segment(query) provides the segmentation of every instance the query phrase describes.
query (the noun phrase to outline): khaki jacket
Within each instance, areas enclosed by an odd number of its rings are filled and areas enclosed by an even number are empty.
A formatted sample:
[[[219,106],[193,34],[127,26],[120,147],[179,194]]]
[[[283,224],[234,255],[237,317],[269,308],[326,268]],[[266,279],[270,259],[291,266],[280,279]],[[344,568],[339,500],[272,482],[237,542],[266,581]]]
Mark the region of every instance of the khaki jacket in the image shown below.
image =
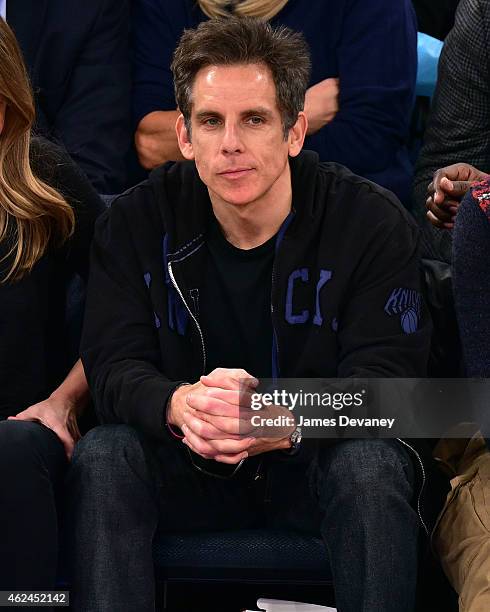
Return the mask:
[[[450,582],[459,595],[459,612],[488,612],[490,608],[490,453],[479,431],[470,439],[442,439],[434,450],[434,456],[441,466],[451,477],[451,490],[448,494],[445,505],[439,516],[432,534],[432,545]]]

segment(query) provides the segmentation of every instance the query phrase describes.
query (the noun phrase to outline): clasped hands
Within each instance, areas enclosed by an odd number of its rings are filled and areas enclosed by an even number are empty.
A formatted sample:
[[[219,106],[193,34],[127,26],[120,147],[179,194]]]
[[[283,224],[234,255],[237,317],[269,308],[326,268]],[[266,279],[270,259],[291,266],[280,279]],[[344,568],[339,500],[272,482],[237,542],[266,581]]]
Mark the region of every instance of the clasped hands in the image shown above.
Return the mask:
[[[167,422],[180,428],[184,435],[183,443],[196,453],[205,458],[228,464],[236,464],[247,457],[279,449],[288,449],[291,445],[290,436],[295,426],[286,426],[280,430],[276,428],[274,437],[263,437],[263,429],[254,427],[251,423],[251,417],[254,413],[250,407],[250,399],[257,387],[259,381],[243,369],[217,368],[194,384],[178,387],[172,397],[167,414]],[[267,408],[268,416],[283,414],[290,414],[287,408],[280,406],[271,406]]]
[[[465,163],[459,163],[439,169],[434,173],[433,178],[427,189],[427,197],[426,201],[427,215],[428,220],[436,227],[440,229],[453,229],[456,215],[462,199],[469,189],[473,182],[480,181],[488,178],[488,174],[482,172],[470,165]]]

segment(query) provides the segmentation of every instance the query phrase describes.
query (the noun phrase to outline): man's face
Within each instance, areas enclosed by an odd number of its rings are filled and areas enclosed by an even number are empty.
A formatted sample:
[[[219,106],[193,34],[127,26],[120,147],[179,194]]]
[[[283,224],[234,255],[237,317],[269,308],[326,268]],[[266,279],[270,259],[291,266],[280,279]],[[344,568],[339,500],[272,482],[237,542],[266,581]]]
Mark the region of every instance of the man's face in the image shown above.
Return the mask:
[[[267,198],[273,200],[289,179],[288,155],[296,155],[300,152],[304,138],[305,122],[303,115],[285,140],[281,116],[276,101],[276,90],[272,75],[266,66],[255,64],[226,66],[207,66],[198,72],[193,85],[190,139],[181,116],[177,123],[179,145],[185,158],[194,159],[201,179],[208,187],[212,200],[235,205],[244,205]]]

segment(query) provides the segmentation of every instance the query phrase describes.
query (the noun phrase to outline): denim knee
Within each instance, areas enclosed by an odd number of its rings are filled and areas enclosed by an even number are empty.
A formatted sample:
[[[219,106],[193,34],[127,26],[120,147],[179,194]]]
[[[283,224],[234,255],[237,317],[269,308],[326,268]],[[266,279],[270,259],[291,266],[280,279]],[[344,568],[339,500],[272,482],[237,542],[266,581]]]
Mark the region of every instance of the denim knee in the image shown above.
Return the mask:
[[[71,468],[71,473],[93,474],[98,476],[100,482],[107,479],[112,481],[117,478],[118,474],[125,475],[129,465],[135,470],[144,465],[145,460],[140,438],[136,430],[126,425],[104,425],[96,427],[88,432],[76,446],[72,459]]]
[[[339,488],[348,495],[349,491],[357,496],[370,496],[373,491],[392,488],[406,492],[407,498],[411,497],[414,477],[414,470],[412,462],[407,452],[396,440],[347,440],[334,445],[327,450],[320,466],[323,484],[327,486],[331,495],[332,488]]]

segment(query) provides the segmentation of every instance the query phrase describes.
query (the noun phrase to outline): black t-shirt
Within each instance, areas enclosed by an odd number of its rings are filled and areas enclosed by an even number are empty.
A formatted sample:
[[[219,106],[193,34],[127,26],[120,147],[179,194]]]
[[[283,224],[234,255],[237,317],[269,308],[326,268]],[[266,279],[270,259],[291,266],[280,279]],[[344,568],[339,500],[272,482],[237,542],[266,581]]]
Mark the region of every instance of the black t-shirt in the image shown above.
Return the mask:
[[[34,139],[31,148],[31,162],[36,175],[60,191],[75,210],[76,223],[74,235],[62,248],[50,247],[28,275],[15,282],[0,284],[0,419],[10,416],[46,398],[62,381],[71,366],[66,331],[67,282],[76,274],[85,280],[88,273],[89,251],[95,220],[103,206],[87,179],[63,150],[43,139]],[[6,259],[0,265],[0,279],[4,276],[12,259]],[[8,253],[8,244],[0,241],[0,259]]]
[[[237,248],[227,241],[222,232],[214,216],[209,226],[206,242],[208,250],[206,277],[200,307],[200,319],[206,345],[208,373],[217,367],[242,368],[258,378],[270,378],[272,371],[272,346],[271,293],[272,271],[274,256],[275,236],[258,247],[247,250]]]

